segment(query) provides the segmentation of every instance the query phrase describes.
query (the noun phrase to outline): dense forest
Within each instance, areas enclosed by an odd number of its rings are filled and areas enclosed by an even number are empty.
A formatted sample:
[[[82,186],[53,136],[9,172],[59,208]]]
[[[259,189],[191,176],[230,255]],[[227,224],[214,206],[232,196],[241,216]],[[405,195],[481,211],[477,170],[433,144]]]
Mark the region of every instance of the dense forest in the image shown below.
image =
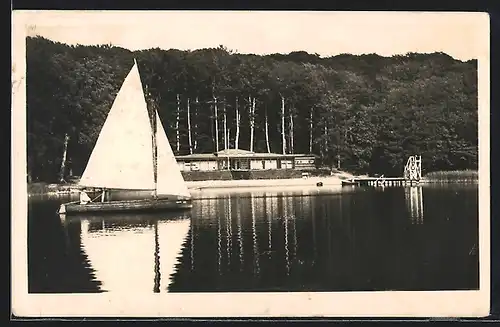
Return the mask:
[[[478,114],[477,95],[477,60],[462,62],[442,53],[424,54],[412,53],[387,57],[372,54],[360,56],[345,54],[325,58],[301,51],[284,54],[259,55],[235,53],[223,46],[189,51],[153,49],[132,52],[112,45],[90,46],[72,46],[51,41],[41,37],[28,37],[27,42],[27,122],[28,176],[30,180],[55,181],[60,177],[62,163],[68,161],[73,174],[81,175],[112,103],[135,58],[138,64],[148,104],[158,110],[175,154],[207,153],[229,148],[238,148],[260,152],[316,154],[321,165],[335,167],[359,173],[375,173],[400,176],[408,155],[422,154],[423,171],[467,169],[477,169]]]

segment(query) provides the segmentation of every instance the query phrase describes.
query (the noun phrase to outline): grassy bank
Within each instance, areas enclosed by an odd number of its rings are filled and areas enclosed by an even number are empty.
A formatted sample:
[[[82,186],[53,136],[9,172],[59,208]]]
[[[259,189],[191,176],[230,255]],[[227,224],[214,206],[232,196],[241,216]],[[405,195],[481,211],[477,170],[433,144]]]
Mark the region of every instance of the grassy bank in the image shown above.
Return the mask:
[[[461,182],[478,182],[478,172],[475,170],[456,170],[454,171],[437,171],[428,173],[424,176],[424,180],[428,182],[436,182],[441,183],[454,182],[452,183]]]

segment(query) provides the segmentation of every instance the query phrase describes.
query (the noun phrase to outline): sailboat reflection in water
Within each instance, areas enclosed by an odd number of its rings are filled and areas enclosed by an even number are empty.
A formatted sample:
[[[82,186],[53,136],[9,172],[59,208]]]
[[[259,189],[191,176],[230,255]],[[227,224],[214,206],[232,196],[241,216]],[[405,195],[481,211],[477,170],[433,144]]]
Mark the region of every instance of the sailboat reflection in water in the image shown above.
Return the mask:
[[[66,228],[71,224],[81,224],[81,249],[87,256],[96,280],[101,283],[100,290],[106,292],[145,293],[156,292],[167,292],[171,281],[171,277],[175,272],[179,257],[190,230],[191,220],[189,214],[176,214],[171,212],[166,214],[152,213],[138,215],[126,214],[100,216],[66,217],[63,222]]]

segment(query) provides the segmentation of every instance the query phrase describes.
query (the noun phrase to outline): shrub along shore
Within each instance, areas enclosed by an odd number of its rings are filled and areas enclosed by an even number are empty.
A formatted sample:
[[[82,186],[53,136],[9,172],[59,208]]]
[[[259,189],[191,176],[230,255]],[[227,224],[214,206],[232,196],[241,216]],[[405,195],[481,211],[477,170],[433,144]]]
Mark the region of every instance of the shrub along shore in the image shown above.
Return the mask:
[[[474,170],[455,170],[453,171],[440,171],[430,172],[426,174],[423,178],[423,182],[444,183],[448,183],[471,182],[478,182],[478,171]]]

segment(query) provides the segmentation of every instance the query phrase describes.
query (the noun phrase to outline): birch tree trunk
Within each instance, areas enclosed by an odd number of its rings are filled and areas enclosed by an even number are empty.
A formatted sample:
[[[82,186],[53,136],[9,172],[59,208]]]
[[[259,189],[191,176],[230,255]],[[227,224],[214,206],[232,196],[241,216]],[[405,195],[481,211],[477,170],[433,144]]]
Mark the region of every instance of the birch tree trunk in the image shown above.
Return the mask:
[[[63,153],[62,160],[60,170],[59,178],[59,182],[63,182],[65,181],[64,177],[65,173],[66,162],[67,158],[67,150],[69,139],[69,135],[66,133],[65,135]]]
[[[180,97],[178,93],[177,96],[177,103],[176,122],[176,149],[178,153],[180,150],[180,133],[179,129],[180,117]]]
[[[188,133],[189,151],[190,154],[193,154],[192,135],[191,123],[190,104],[190,99],[188,96],[187,101],[187,117]]]
[[[328,147],[327,130],[327,123],[325,120],[324,131],[324,151],[325,155],[326,155]]]
[[[251,100],[250,120],[250,151],[254,152],[253,151],[254,143],[254,135],[255,117],[255,113],[256,99],[251,97],[249,97],[249,100]]]
[[[281,101],[281,125],[282,143],[282,154],[286,154],[286,148],[285,129],[285,99],[280,93]]]
[[[196,113],[194,128],[194,134],[195,134],[193,147],[194,149],[192,150],[196,151],[197,149],[198,144],[197,137],[197,130],[198,126],[197,124],[198,118]],[[197,95],[195,102],[196,104],[195,109],[195,113],[199,112],[199,99]]]
[[[346,147],[347,135],[347,133],[349,129],[346,127],[344,127],[344,137],[341,143],[341,145],[340,149],[345,151]],[[340,169],[341,160],[340,159],[340,150],[339,153],[337,155],[337,168]]]
[[[251,151],[253,141],[252,138],[251,134],[252,128],[251,112],[252,110],[252,101],[251,96],[248,96],[248,101],[247,99],[248,107],[248,120],[250,131],[249,130],[250,134],[249,149]]]
[[[265,135],[267,151],[268,153],[272,152],[270,151],[269,136],[269,131],[268,116],[267,107],[266,105],[265,112]]]
[[[218,152],[219,150],[219,139],[218,120],[218,112],[217,103],[217,99],[214,94],[213,96],[214,104],[214,111],[215,129],[215,151]]]
[[[290,147],[289,152],[292,153],[294,152],[294,133],[293,118],[292,109],[289,114],[290,124],[289,128],[290,130],[290,136],[289,134],[290,140]]]
[[[236,126],[235,145],[235,149],[238,149],[239,147],[239,143],[240,125],[240,115],[239,108],[238,97],[236,97],[235,107],[236,111]]]
[[[310,122],[309,127],[310,131],[309,138],[309,153],[312,153],[313,141],[313,110],[311,106],[310,113]]]
[[[223,122],[224,126],[223,125],[224,131],[224,149],[227,150],[228,148],[228,141],[227,124],[227,116],[225,102],[225,98],[223,98],[222,107],[223,105],[223,114],[224,114],[223,118],[224,118]]]

